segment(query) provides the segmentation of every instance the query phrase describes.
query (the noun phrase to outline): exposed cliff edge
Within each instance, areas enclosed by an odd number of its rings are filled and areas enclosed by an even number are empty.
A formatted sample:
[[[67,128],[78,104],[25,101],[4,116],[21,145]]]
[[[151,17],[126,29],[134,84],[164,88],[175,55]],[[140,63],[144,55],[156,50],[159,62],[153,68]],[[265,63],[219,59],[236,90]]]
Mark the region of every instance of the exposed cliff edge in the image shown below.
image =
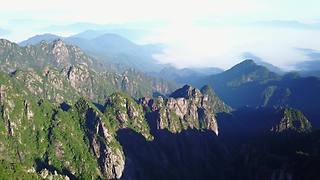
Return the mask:
[[[186,84],[185,86],[177,90],[171,94],[169,98],[160,97],[153,99],[143,98],[145,99],[140,99],[140,103],[144,106],[144,109],[149,111],[153,113],[154,121],[156,121],[156,129],[167,129],[172,132],[180,132],[187,129],[206,129],[211,130],[218,135],[218,125],[215,117],[216,109],[214,100],[216,97],[211,94],[202,94],[200,90],[192,87]],[[223,108],[227,111],[230,109],[226,106]],[[216,104],[220,103],[220,101],[217,103]]]

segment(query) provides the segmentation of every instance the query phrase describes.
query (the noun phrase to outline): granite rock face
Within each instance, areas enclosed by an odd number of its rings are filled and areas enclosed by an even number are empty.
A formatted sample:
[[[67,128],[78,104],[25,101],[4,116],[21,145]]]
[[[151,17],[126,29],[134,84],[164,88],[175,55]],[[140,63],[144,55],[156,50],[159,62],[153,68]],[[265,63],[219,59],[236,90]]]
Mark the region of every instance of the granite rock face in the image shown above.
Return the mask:
[[[306,132],[311,132],[312,130],[312,126],[310,122],[305,116],[302,112],[296,109],[290,108],[284,108],[280,110],[281,112],[282,118],[278,121],[275,124],[271,129],[271,131],[279,133],[287,131]]]
[[[148,140],[152,140],[153,136],[151,135],[149,126],[146,120],[145,113],[142,106],[135,101],[135,100],[128,96],[122,93],[114,93],[113,95],[109,96],[105,104],[105,106],[106,110],[105,110],[104,114],[111,119],[116,119],[119,128],[122,129],[126,128],[130,128],[137,132],[141,134]]]
[[[206,94],[202,94],[200,90],[192,87],[188,85],[186,85],[172,93],[168,99],[164,99],[163,97],[159,97],[155,99],[141,99],[140,102],[145,108],[149,108],[155,115],[157,123],[157,129],[167,129],[172,132],[180,132],[189,128],[192,129],[206,129],[211,130],[217,134],[219,133],[217,121],[215,117],[215,110],[211,103],[212,103],[212,97]]]
[[[115,131],[114,127],[110,126],[108,121],[103,114],[87,101],[81,98],[77,103],[76,107],[77,107],[79,113],[82,120],[81,125],[85,132],[90,144],[90,148],[91,148],[97,161],[102,175],[108,179],[117,179],[121,178],[125,163],[125,158],[121,148],[115,138]]]

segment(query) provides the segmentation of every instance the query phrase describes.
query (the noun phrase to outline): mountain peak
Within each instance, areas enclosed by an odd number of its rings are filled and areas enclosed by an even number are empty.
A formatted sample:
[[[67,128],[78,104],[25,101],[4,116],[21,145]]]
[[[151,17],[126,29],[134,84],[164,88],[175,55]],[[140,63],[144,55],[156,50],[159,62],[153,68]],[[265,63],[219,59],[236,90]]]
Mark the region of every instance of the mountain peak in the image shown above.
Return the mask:
[[[200,90],[192,87],[193,86],[188,85],[184,85],[182,88],[178,89],[171,94],[170,97],[177,98],[184,98],[188,99],[192,97],[195,97],[201,94]]]
[[[304,115],[302,112],[296,109],[290,108],[283,108],[281,111],[283,117],[282,118],[278,124],[274,127],[273,126],[272,131],[281,132],[289,130],[291,130],[299,132],[306,132],[311,131],[312,127],[311,123],[309,121]]]
[[[130,47],[130,48],[134,47],[135,48],[139,46],[135,44],[129,40],[117,34],[111,33],[105,33],[93,39],[92,39],[95,43],[99,43],[100,45],[107,46],[109,48],[114,48],[118,49],[119,48]]]
[[[64,41],[60,38],[57,38],[59,39],[55,39],[52,43],[54,44],[52,45],[65,46],[66,45]]]
[[[230,69],[220,74],[220,76],[224,76],[224,78],[222,81],[226,82],[229,81],[229,84],[238,85],[249,82],[263,80],[267,80],[274,79],[278,78],[278,75],[270,71],[265,67],[260,65],[258,65],[251,59],[247,59],[234,66]]]
[[[45,33],[43,34],[37,35],[32,38],[37,38],[50,37],[58,38],[60,37],[54,34],[49,33]]]
[[[249,70],[249,71],[258,69],[259,68],[265,68],[262,66],[258,65],[254,62],[255,61],[251,59],[247,59],[237,64],[228,70],[224,72],[235,71],[243,72],[241,71],[245,70]],[[265,69],[267,70],[266,67]]]
[[[0,39],[1,44],[2,43],[5,43],[10,42],[11,43],[9,40],[5,39]]]
[[[250,65],[250,66],[254,65],[258,66],[257,65],[254,60],[250,59],[247,59],[243,61],[236,65],[246,66]]]
[[[53,55],[54,55],[56,60],[58,64],[66,64],[68,63],[69,55],[69,51],[66,45],[61,39],[56,39],[58,40],[54,40],[52,44],[53,49],[52,50]]]
[[[62,37],[53,34],[47,33],[43,34],[42,34],[34,36],[30,38],[19,43],[19,45],[24,46],[30,45],[34,45],[40,43],[42,41],[51,42],[57,39],[61,38]]]
[[[3,47],[12,46],[14,44],[16,44],[8,40],[4,39],[0,39],[0,46]]]
[[[103,34],[93,39],[98,40],[104,39],[102,40],[117,41],[129,41],[129,40],[117,34],[111,33],[107,33]]]

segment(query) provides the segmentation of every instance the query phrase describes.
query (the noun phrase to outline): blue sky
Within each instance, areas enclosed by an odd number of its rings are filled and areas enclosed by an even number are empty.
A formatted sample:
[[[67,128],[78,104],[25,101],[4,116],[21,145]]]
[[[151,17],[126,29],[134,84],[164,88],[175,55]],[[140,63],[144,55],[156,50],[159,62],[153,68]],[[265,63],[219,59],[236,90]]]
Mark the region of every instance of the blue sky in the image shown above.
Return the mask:
[[[101,30],[110,28],[127,29],[132,29],[143,32],[142,36],[133,40],[139,43],[165,43],[168,47],[163,54],[154,55],[161,63],[171,63],[180,67],[191,66],[216,66],[227,68],[243,59],[243,52],[249,52],[269,62],[286,69],[294,68],[296,63],[312,59],[305,52],[298,49],[311,49],[315,51],[320,51],[320,42],[317,37],[320,37],[320,2],[315,0],[233,0],[134,0],[92,0],[88,1],[62,0],[51,1],[47,0],[31,0],[27,1],[15,0],[1,2],[0,13],[0,37],[18,42],[36,34],[47,33],[53,33],[66,36],[78,33],[88,28]]]

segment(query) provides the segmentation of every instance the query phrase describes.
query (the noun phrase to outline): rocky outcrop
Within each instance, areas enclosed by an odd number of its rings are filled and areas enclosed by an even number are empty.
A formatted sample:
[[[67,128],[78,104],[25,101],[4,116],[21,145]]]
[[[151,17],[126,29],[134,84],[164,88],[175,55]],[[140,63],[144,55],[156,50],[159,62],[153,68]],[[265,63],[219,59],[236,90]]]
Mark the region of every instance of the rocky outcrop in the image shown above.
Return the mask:
[[[0,97],[1,95],[0,102],[0,112],[3,125],[6,130],[5,134],[11,137],[15,135],[16,130],[20,127],[21,127],[23,117],[31,116],[34,114],[28,106],[25,106],[23,96],[15,91],[14,86],[10,83],[6,83],[8,84],[1,84],[0,87]]]
[[[105,119],[103,114],[96,109],[85,100],[81,98],[77,103],[78,111],[82,117],[83,121],[81,123],[83,128],[90,143],[90,146],[99,164],[100,169],[104,177],[108,179],[120,179],[122,175],[123,169],[124,171],[125,160],[123,152],[115,138],[114,129],[109,125],[108,127],[109,122]]]
[[[27,101],[29,100],[24,100],[24,105],[25,115],[27,119],[27,120],[31,120],[34,116],[33,110],[32,112],[30,105],[31,106],[29,102]]]
[[[115,118],[117,121],[119,129],[128,128],[130,128],[141,134],[148,140],[152,140],[154,138],[153,137],[150,133],[150,129],[148,124],[147,123],[146,119],[145,114],[141,105],[136,102],[130,97],[122,93],[114,93],[113,95],[109,96],[109,97],[106,102],[105,107],[106,109],[104,113],[107,117],[111,118]]]
[[[69,81],[71,86],[79,92],[82,96],[86,96],[90,98],[91,99],[93,99],[93,86],[91,74],[88,69],[87,65],[83,64],[77,64],[79,65],[74,65],[68,68],[67,72],[65,72],[68,80]]]
[[[185,85],[185,86],[179,89],[172,93],[168,99],[165,99],[161,97],[154,99],[148,99],[146,98],[139,100],[146,110],[148,107],[155,115],[157,123],[157,129],[167,129],[172,132],[181,132],[181,131],[189,128],[194,129],[206,129],[211,130],[218,135],[219,130],[215,116],[214,108],[209,100],[209,96],[201,93],[199,89],[193,88],[189,85]]]
[[[86,66],[95,67],[94,62],[95,60],[85,54],[79,47],[71,45],[67,45],[63,40],[59,39],[58,39],[51,42],[53,43],[48,43],[49,52],[52,53],[54,62],[57,65],[61,67],[65,67],[77,64],[85,64]]]
[[[53,173],[47,170],[48,169],[43,169],[42,171],[41,169],[40,176],[43,179],[56,179],[65,180],[69,180],[71,179],[67,176],[62,175],[57,173],[57,171],[53,172]],[[37,173],[34,171],[30,172],[28,173]]]
[[[73,90],[73,94],[72,92],[72,88],[57,69],[50,69],[46,67],[41,74],[36,71],[32,70],[27,71],[23,71],[19,70],[15,72],[13,76],[15,81],[16,80],[17,80],[23,84],[26,88],[28,90],[34,95],[56,102],[60,103],[64,101],[66,99],[73,99],[74,96],[77,96],[77,92]]]
[[[65,43],[61,40],[57,40],[53,42],[52,49],[52,53],[55,59],[57,64],[66,65],[69,58],[69,52],[67,47]]]
[[[294,131],[297,132],[311,132],[312,128],[312,126],[308,119],[304,116],[302,112],[298,110],[290,108],[285,108],[280,110],[282,115],[282,116],[281,120],[276,123],[271,129],[271,131],[276,132]]]
[[[5,98],[5,91],[6,87],[4,85],[0,85],[0,104],[1,106],[4,102]]]

